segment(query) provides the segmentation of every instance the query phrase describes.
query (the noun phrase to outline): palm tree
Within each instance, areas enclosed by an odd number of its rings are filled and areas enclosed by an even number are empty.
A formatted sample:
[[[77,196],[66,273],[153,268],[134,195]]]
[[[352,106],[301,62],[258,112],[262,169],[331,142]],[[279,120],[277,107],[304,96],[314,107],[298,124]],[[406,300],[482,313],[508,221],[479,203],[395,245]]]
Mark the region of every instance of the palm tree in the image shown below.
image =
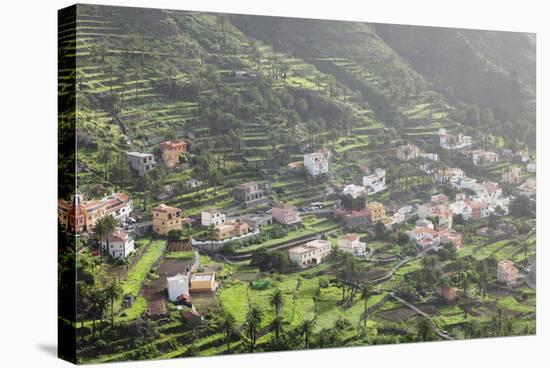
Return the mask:
[[[277,318],[281,316],[280,315],[281,309],[284,304],[285,300],[285,297],[281,289],[277,288],[276,288],[272,294],[270,298],[270,302],[273,306],[275,310],[275,314]]]
[[[106,215],[98,220],[95,227],[95,231],[101,240],[100,250],[101,260],[103,260],[103,241],[105,241],[106,248],[105,248],[108,252],[109,246],[109,241],[108,237],[115,229],[118,223],[116,219],[110,215]]]
[[[122,296],[123,292],[123,290],[120,284],[117,279],[113,277],[110,282],[107,286],[105,290],[108,295],[110,300],[111,314],[111,329],[113,328],[114,324],[114,301]]]
[[[278,344],[279,338],[281,334],[286,323],[282,317],[275,317],[270,326],[271,330],[275,332],[275,338]]]
[[[235,329],[235,319],[232,314],[225,313],[222,317],[219,328],[225,334],[227,345],[227,349],[229,352],[230,348],[231,338],[234,333]]]
[[[366,329],[367,324],[368,314],[368,299],[370,296],[370,291],[367,285],[363,285],[361,289],[361,297],[360,297],[364,302],[364,311],[363,316],[364,326]]]
[[[253,306],[248,312],[246,317],[244,326],[243,327],[243,331],[249,340],[249,351],[252,352],[255,350],[256,343],[261,331],[261,323],[263,316],[263,311],[257,306]]]
[[[308,349],[309,345],[310,336],[312,335],[314,327],[316,322],[315,318],[310,319],[312,320],[304,320],[300,326],[299,330],[304,337],[305,349]]]

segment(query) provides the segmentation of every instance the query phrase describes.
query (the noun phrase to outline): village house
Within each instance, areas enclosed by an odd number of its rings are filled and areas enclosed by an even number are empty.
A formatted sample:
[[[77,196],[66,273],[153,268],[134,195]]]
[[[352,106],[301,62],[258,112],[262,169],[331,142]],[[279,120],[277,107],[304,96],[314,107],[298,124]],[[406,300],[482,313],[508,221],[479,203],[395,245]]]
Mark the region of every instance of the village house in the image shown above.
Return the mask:
[[[181,274],[174,275],[176,276],[167,277],[168,299],[173,302],[176,302],[180,296],[184,295],[185,296],[190,296],[189,289],[189,281],[188,276]]]
[[[330,150],[326,149],[325,149],[309,154],[304,154],[303,160],[304,166],[306,170],[311,176],[316,177],[323,174],[327,174],[329,170]]]
[[[412,144],[405,144],[407,145],[402,145],[397,147],[396,156],[399,160],[403,160],[404,161],[417,158],[420,157],[421,152],[420,150],[416,145]]]
[[[234,188],[234,197],[237,203],[245,207],[249,207],[258,205],[266,203],[268,201],[268,197],[267,197],[270,186],[266,183],[260,183],[253,181],[248,183],[240,184]]]
[[[124,259],[134,252],[134,239],[125,231],[123,229],[117,228],[102,241],[102,248],[108,252],[109,256],[116,259]]]
[[[422,205],[418,207],[418,217],[421,219],[426,219],[429,217],[435,217],[438,221],[438,228],[441,229],[448,228],[452,227],[452,221],[453,215],[449,207],[449,198],[444,194],[438,194],[432,196],[430,202]]]
[[[438,246],[440,243],[440,237],[438,231],[428,227],[415,227],[414,229],[407,232],[410,240],[415,242],[422,250],[431,247]]]
[[[218,210],[214,208],[212,208],[201,212],[201,225],[204,226],[217,225],[225,223],[226,219],[226,215],[222,213]]]
[[[303,172],[304,170],[304,163],[301,161],[297,161],[295,162],[290,162],[287,166],[290,173],[298,174]]]
[[[502,152],[502,156],[505,157],[513,157],[513,150],[509,149],[503,149]]]
[[[525,196],[529,198],[533,198],[536,197],[536,180],[532,178],[531,178],[529,179],[528,179],[523,183],[517,187],[519,194]]]
[[[385,208],[383,204],[378,202],[369,202],[366,206],[367,209],[370,214],[370,220],[373,224],[385,218],[386,216],[385,212]]]
[[[521,162],[527,162],[531,159],[530,158],[528,150],[519,150],[515,152],[515,156],[519,158]]]
[[[534,163],[530,163],[526,165],[527,172],[531,173],[535,173],[536,171],[536,164]]]
[[[509,260],[503,260],[498,262],[497,273],[497,280],[502,283],[508,286],[516,284],[519,272],[517,268],[515,267],[513,262]]]
[[[465,148],[472,145],[472,138],[461,133],[459,133],[456,135],[448,133],[446,129],[442,128],[439,131],[440,147],[444,149],[460,149]]]
[[[216,241],[222,241],[236,237],[239,237],[245,235],[249,232],[249,226],[247,223],[238,221],[231,220],[227,220],[225,223],[221,223],[217,225],[215,229],[215,233],[214,237]]]
[[[350,211],[340,210],[335,212],[336,216],[340,221],[344,223],[345,226],[349,228],[358,227],[364,227],[368,226],[371,222],[371,216],[369,211],[365,208],[358,211]]]
[[[153,218],[153,231],[158,234],[166,236],[172,230],[181,230],[184,220],[182,217],[182,213],[180,209],[175,207],[168,206],[164,204],[161,204],[153,208],[152,212]]]
[[[460,182],[465,176],[463,171],[459,168],[451,168],[447,166],[443,166],[436,171],[434,175],[437,182],[444,183],[453,183]]]
[[[187,151],[187,145],[185,141],[179,140],[175,140],[171,141],[167,141],[160,144],[160,148],[162,152],[162,159],[166,167],[171,168],[175,166],[179,163],[179,159],[181,154]]]
[[[287,203],[284,203],[280,205],[272,207],[272,214],[273,220],[286,225],[293,224],[301,222],[300,214],[298,212],[296,207]]]
[[[513,167],[508,169],[502,173],[502,182],[510,184],[518,183],[521,179],[521,168],[519,167]]]
[[[114,193],[99,200],[93,199],[86,202],[81,194],[76,194],[68,201],[61,199],[58,202],[58,220],[63,228],[71,232],[81,233],[93,230],[97,221],[106,215],[110,215],[121,222],[126,221],[133,209],[133,203],[131,199],[123,193]]]
[[[139,176],[143,176],[155,167],[157,163],[156,162],[153,154],[137,152],[127,152],[126,155],[131,168],[137,172]]]
[[[472,201],[474,200],[467,200],[462,214],[463,219],[467,221],[471,219],[474,220],[479,220],[483,218],[489,217],[490,215],[489,205],[487,203]]]
[[[446,286],[439,286],[437,289],[437,294],[442,297],[445,301],[450,302],[452,302],[456,300],[458,296],[458,291],[460,290],[454,287]]]
[[[189,288],[190,292],[209,292],[216,291],[218,284],[215,279],[215,272],[198,272],[192,274],[190,279]]]
[[[351,197],[355,199],[363,196],[366,194],[367,190],[364,186],[360,186],[355,184],[350,184],[345,186],[342,192],[343,195],[350,195]]]
[[[240,218],[240,221],[247,223],[251,227],[255,229],[259,229],[263,226],[270,225],[273,223],[273,219],[272,214],[258,213],[254,213],[256,214],[251,214],[245,215]]]
[[[434,229],[434,225],[430,220],[426,219],[419,219],[415,221],[415,226],[418,227],[427,227],[431,229]]]
[[[385,183],[386,171],[380,168],[376,168],[374,174],[368,175],[363,177],[363,185],[366,189],[368,195],[374,194],[384,190],[387,188]]]
[[[366,256],[366,243],[360,241],[358,234],[347,234],[338,239],[338,244],[337,242],[338,249],[344,252],[351,254],[355,256]]]
[[[502,197],[502,189],[497,185],[499,184],[489,181],[482,182],[484,183],[474,185],[473,190],[475,192],[475,196],[473,198],[474,201],[487,204],[489,207],[489,211],[493,213],[498,214],[496,210],[499,207],[503,215],[507,215],[510,199],[507,197]]]
[[[475,150],[471,152],[472,160],[473,164],[476,166],[485,166],[494,164],[499,161],[499,156],[497,153],[483,150]]]
[[[459,250],[463,248],[463,244],[462,235],[454,230],[449,229],[451,228],[447,228],[439,232],[440,239],[440,243],[443,244],[450,244],[457,250]]]
[[[424,153],[420,155],[422,156],[421,157],[428,160],[433,161],[438,161],[439,159],[439,155],[436,153]]]
[[[316,265],[321,263],[323,258],[329,255],[331,251],[331,245],[329,241],[317,239],[306,243],[297,247],[292,248],[288,250],[289,260],[293,263],[298,265],[302,267],[306,267],[312,265]]]

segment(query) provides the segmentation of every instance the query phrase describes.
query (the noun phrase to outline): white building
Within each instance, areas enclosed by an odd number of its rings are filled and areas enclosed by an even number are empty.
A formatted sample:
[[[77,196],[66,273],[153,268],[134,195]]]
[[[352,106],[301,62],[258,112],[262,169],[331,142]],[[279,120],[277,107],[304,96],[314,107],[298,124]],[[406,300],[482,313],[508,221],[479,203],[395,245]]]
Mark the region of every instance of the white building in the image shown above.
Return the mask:
[[[342,192],[342,194],[346,195],[350,195],[351,197],[355,199],[364,195],[367,193],[367,189],[365,187],[356,185],[354,184],[350,184],[345,186]]]
[[[189,280],[188,276],[182,274],[178,274],[171,277],[167,277],[168,293],[169,300],[173,302],[177,301],[178,297],[179,297],[183,294],[185,295],[189,295]]]
[[[439,158],[438,154],[434,153],[424,153],[420,156],[428,160],[434,161],[438,161],[439,159]]]
[[[131,168],[137,172],[140,176],[144,176],[147,172],[151,170],[155,167],[157,163],[155,162],[154,155],[152,154],[137,152],[127,152],[126,155]]]
[[[444,149],[460,149],[465,148],[472,145],[472,137],[464,135],[462,133],[458,133],[458,135],[449,134],[446,129],[442,128],[440,130],[439,128],[440,147]]]
[[[354,234],[348,234],[338,239],[338,249],[347,253],[351,254],[355,256],[366,256],[366,243],[360,241],[358,235]]]
[[[386,171],[380,168],[376,168],[375,173],[371,175],[363,176],[363,185],[367,190],[368,195],[377,193],[387,189],[385,182]]]
[[[201,224],[204,226],[217,225],[225,223],[226,219],[226,215],[222,213],[216,209],[212,208],[202,212],[201,215]]]
[[[471,153],[472,157],[472,161],[475,166],[485,166],[490,165],[495,163],[499,161],[499,156],[497,153],[488,151],[480,150],[476,150]]]
[[[312,153],[304,155],[304,166],[306,170],[311,176],[316,177],[323,174],[328,174],[329,168],[330,150],[326,149]]]
[[[414,241],[420,248],[425,249],[429,247],[436,246],[440,245],[440,237],[438,231],[435,230],[428,227],[415,227],[415,229],[408,231],[407,234],[410,240]]]
[[[134,241],[127,232],[121,229],[117,229],[112,233],[108,235],[108,250],[107,247],[107,239],[104,239],[102,245],[104,250],[107,250],[109,255],[114,258],[119,259],[124,259],[130,255],[134,250]]]
[[[535,173],[536,171],[536,164],[534,163],[529,163],[526,168],[527,170],[527,172],[531,173]]]
[[[331,251],[331,245],[329,241],[323,240],[314,240],[304,244],[300,246],[289,249],[289,257],[290,261],[302,267],[306,267],[310,265],[316,265],[321,263],[323,258],[329,255]]]

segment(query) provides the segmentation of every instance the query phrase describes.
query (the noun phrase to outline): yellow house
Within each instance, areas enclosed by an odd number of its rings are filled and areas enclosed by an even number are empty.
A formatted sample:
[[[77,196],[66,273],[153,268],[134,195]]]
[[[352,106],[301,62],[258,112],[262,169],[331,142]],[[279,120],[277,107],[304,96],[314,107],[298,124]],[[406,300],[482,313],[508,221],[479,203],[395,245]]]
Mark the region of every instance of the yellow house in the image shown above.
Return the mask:
[[[192,274],[190,282],[190,288],[189,288],[191,292],[204,292],[215,291],[217,285],[215,279],[215,272],[200,272]]]
[[[162,235],[166,235],[172,230],[181,230],[183,222],[181,211],[179,208],[168,206],[164,204],[160,204],[152,209],[153,215],[153,229],[155,233]]]
[[[378,202],[370,202],[366,206],[370,214],[372,224],[373,223],[375,223],[385,218],[386,217],[384,205]]]
[[[229,238],[241,236],[247,234],[249,230],[249,226],[247,223],[235,221],[227,221],[226,223],[222,223],[217,225],[215,231],[215,238],[218,242]]]

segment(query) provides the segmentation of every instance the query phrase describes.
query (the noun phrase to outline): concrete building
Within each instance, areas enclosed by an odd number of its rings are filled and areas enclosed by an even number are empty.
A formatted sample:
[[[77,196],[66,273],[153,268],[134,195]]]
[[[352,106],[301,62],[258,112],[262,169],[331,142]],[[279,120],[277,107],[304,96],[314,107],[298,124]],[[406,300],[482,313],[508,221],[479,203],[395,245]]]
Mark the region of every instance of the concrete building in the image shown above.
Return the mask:
[[[476,150],[471,152],[472,157],[472,161],[475,166],[486,166],[494,164],[499,161],[499,157],[498,153],[488,151],[480,150]]]
[[[183,223],[182,213],[180,209],[175,207],[168,206],[164,204],[161,204],[153,208],[152,212],[153,218],[153,229],[155,233],[166,236],[172,230],[181,230]]]
[[[305,169],[311,176],[316,177],[328,173],[329,171],[330,150],[325,149],[309,154],[304,154],[303,160]]]
[[[457,149],[462,149],[468,147],[472,145],[472,138],[461,133],[459,133],[456,135],[448,133],[446,129],[442,128],[439,131],[440,147],[444,149],[450,149],[448,150]]]
[[[519,272],[517,268],[515,267],[513,262],[509,260],[503,260],[498,262],[497,273],[497,280],[502,283],[508,286],[516,283]]]
[[[355,256],[366,256],[366,243],[360,241],[358,235],[354,234],[347,234],[338,239],[337,245],[340,250]]]
[[[179,159],[181,154],[187,151],[187,145],[185,141],[179,140],[175,140],[173,141],[168,141],[160,143],[160,148],[162,152],[162,158],[164,163],[166,167],[171,168],[175,166],[179,163]]]
[[[415,242],[421,249],[425,249],[429,247],[436,246],[440,245],[440,240],[439,231],[435,230],[428,227],[415,227],[414,229],[407,232],[409,239]]]
[[[293,224],[301,222],[300,214],[298,212],[296,207],[287,203],[284,203],[280,205],[272,207],[272,214],[273,220],[286,225]]]
[[[226,215],[222,213],[218,210],[214,208],[212,208],[201,212],[201,225],[204,226],[217,225],[225,223],[226,219]]]
[[[147,172],[151,170],[155,167],[157,163],[155,162],[154,155],[152,154],[136,152],[127,152],[126,155],[131,168],[137,172],[139,176],[144,176]]]
[[[237,203],[245,207],[250,207],[262,204],[268,201],[269,184],[265,183],[260,183],[253,181],[248,183],[240,184],[234,188],[234,197]]]
[[[463,244],[462,235],[454,230],[448,228],[439,232],[440,238],[440,243],[443,244],[450,244],[457,250],[459,250],[463,248]]]
[[[366,206],[367,209],[370,214],[370,220],[373,224],[385,218],[386,216],[385,212],[385,208],[383,204],[378,202],[369,202]]]
[[[355,199],[363,196],[367,193],[367,189],[363,186],[361,186],[354,184],[350,184],[345,186],[342,192],[343,195],[349,195],[353,198]]]
[[[190,295],[189,290],[189,280],[187,276],[182,274],[178,274],[174,276],[168,277],[167,278],[168,297],[171,302],[176,302],[181,295],[186,295],[186,296]]]
[[[134,242],[133,238],[129,236],[127,232],[121,229],[117,228],[112,233],[107,236],[108,242],[106,238],[102,241],[102,245],[103,249],[107,251],[109,255],[113,258],[120,259],[124,259],[134,252]]]
[[[371,224],[371,216],[369,211],[366,208],[359,211],[348,211],[342,210],[336,211],[335,215],[339,220],[343,222],[345,226],[349,228],[358,227],[365,227]]]
[[[458,296],[458,289],[454,287],[446,286],[439,286],[437,290],[438,295],[440,295],[444,300],[448,302],[452,302],[456,300]]]
[[[366,189],[368,195],[374,194],[383,191],[387,189],[385,181],[386,174],[385,170],[380,168],[376,168],[374,174],[365,176],[363,178],[363,185]]]
[[[405,144],[407,145],[402,145],[397,147],[396,156],[399,160],[403,160],[404,161],[417,158],[420,157],[421,153],[420,148],[413,144]]]
[[[255,214],[251,214],[243,216],[239,219],[243,222],[249,224],[250,227],[257,229],[261,228],[263,226],[267,225],[271,225],[273,222],[273,218],[271,214],[257,213]]]
[[[530,163],[526,165],[527,172],[531,173],[535,173],[536,171],[536,164],[534,163]]]
[[[106,215],[110,215],[121,222],[126,221],[133,209],[133,203],[131,199],[123,193],[114,193],[99,200],[95,199],[86,201],[81,194],[76,194],[68,201],[61,199],[58,202],[58,220],[62,227],[67,230],[74,233],[80,233],[94,230],[97,221]]]
[[[329,241],[323,240],[313,240],[297,247],[291,248],[288,252],[290,261],[302,267],[306,267],[312,265],[316,265],[321,263],[323,258],[329,255],[331,251],[331,246]]]
[[[519,182],[521,179],[521,168],[519,167],[513,167],[508,169],[502,173],[502,182],[510,184],[520,183]]]
[[[248,233],[249,231],[249,225],[244,222],[235,221],[231,220],[227,220],[225,223],[221,223],[216,226],[215,233],[215,237],[214,235],[216,241],[223,241],[235,237],[239,237]]]
[[[192,274],[190,281],[190,288],[189,288],[191,292],[211,292],[216,290],[218,285],[215,279],[215,272],[198,272]]]

